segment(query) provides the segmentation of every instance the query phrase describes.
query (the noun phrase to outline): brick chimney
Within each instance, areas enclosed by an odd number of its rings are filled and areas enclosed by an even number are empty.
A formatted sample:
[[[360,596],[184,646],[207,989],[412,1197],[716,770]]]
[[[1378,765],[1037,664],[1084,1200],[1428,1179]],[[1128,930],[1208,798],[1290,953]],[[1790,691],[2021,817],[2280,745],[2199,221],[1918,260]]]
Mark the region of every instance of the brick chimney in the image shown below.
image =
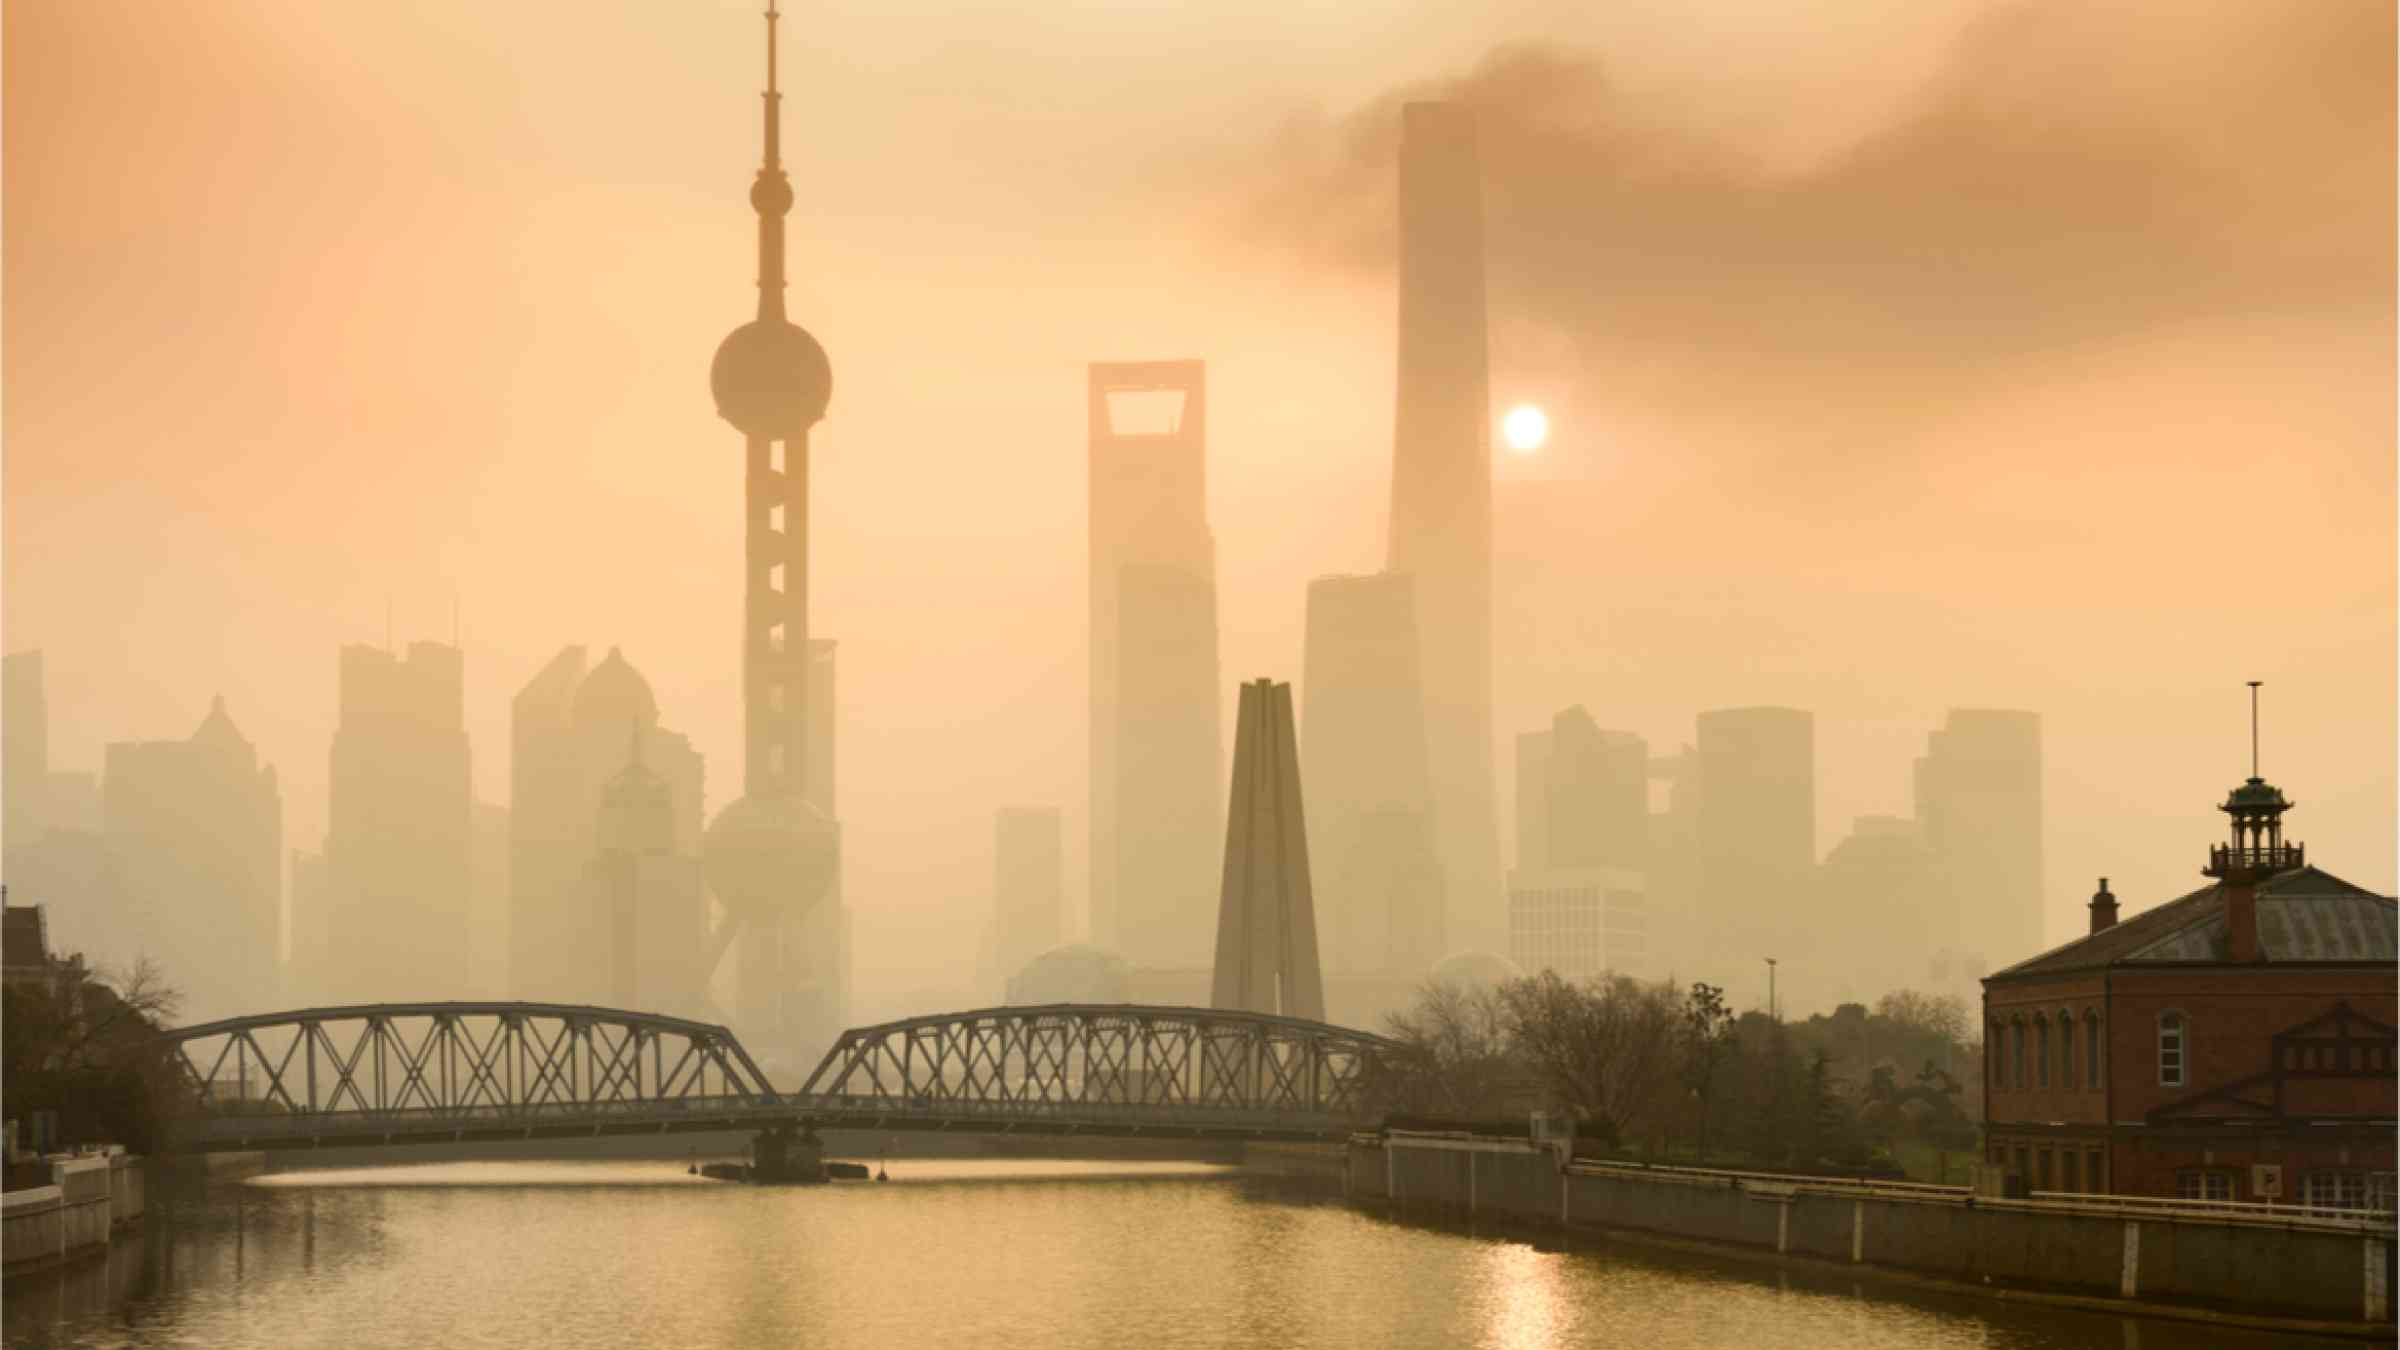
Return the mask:
[[[2246,876],[2238,879],[2228,879],[2220,886],[2224,894],[2227,925],[2229,959],[2236,963],[2255,963],[2261,959],[2256,907],[2256,882]]]
[[[2117,898],[2108,890],[2108,878],[2102,877],[2099,881],[2099,887],[2089,902],[2090,916],[2090,933],[2097,934],[2115,925],[2118,920]]]

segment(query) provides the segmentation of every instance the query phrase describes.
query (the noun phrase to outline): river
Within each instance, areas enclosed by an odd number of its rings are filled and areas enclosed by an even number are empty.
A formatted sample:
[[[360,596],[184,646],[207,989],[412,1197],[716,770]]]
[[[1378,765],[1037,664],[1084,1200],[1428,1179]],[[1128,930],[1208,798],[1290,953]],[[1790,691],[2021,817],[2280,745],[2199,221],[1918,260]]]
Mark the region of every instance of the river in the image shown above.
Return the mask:
[[[276,1173],[180,1196],[161,1195],[148,1232],[72,1270],[9,1280],[0,1323],[7,1346],[566,1350],[624,1347],[1233,1347],[1691,1347],[1982,1347],[2029,1350],[2355,1345],[1940,1295],[1620,1242],[1554,1244],[1537,1234],[1484,1231],[1397,1217],[1201,1164],[995,1160],[894,1160],[891,1183],[756,1189],[693,1179],[672,1162],[485,1162]]]

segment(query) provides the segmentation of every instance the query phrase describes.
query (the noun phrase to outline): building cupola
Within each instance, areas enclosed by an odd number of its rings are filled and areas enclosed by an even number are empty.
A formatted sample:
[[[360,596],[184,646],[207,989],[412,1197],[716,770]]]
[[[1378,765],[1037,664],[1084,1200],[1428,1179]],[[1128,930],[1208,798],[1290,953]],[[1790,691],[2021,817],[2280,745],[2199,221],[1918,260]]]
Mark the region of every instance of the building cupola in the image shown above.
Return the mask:
[[[2258,767],[2258,681],[2251,681],[2253,773],[2218,806],[2230,819],[2230,842],[2212,847],[2205,875],[2219,880],[2225,906],[2227,958],[2236,963],[2253,963],[2263,959],[2257,920],[2257,886],[2271,876],[2304,866],[2303,846],[2283,841],[2280,817],[2294,805],[2276,788],[2262,780]]]

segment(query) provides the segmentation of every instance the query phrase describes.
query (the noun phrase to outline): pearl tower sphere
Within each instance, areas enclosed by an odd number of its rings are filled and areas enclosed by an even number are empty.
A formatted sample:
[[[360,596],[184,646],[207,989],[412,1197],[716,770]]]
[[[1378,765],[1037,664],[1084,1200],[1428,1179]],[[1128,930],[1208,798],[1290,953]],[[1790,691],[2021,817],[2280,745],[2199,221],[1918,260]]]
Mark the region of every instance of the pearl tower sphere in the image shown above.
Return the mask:
[[[740,939],[738,974],[742,1023],[772,1037],[783,1030],[780,998],[792,986],[782,925],[815,907],[833,885],[839,854],[838,826],[808,798],[808,435],[828,407],[831,367],[822,345],[784,314],[784,222],[795,196],[779,157],[779,96],[775,83],[775,10],[767,9],[768,85],[765,95],[765,157],[749,195],[758,220],[758,314],[725,337],[711,362],[710,383],[718,413],[745,436],[744,794],[721,811],[706,831],[705,868],[711,888],[732,919],[724,940]]]

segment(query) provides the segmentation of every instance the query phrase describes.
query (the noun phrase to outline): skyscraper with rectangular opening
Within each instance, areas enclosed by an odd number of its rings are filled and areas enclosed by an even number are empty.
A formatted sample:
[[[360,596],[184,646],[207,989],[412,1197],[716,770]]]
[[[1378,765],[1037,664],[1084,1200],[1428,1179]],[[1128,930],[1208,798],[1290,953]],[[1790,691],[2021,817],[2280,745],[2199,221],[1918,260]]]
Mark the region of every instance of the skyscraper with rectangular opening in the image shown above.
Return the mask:
[[[1205,517],[1205,365],[1196,359],[1093,364],[1089,370],[1090,714],[1090,887],[1093,942],[1116,949],[1137,967],[1198,969],[1209,961],[1221,802],[1218,793],[1221,750],[1213,535]]]

